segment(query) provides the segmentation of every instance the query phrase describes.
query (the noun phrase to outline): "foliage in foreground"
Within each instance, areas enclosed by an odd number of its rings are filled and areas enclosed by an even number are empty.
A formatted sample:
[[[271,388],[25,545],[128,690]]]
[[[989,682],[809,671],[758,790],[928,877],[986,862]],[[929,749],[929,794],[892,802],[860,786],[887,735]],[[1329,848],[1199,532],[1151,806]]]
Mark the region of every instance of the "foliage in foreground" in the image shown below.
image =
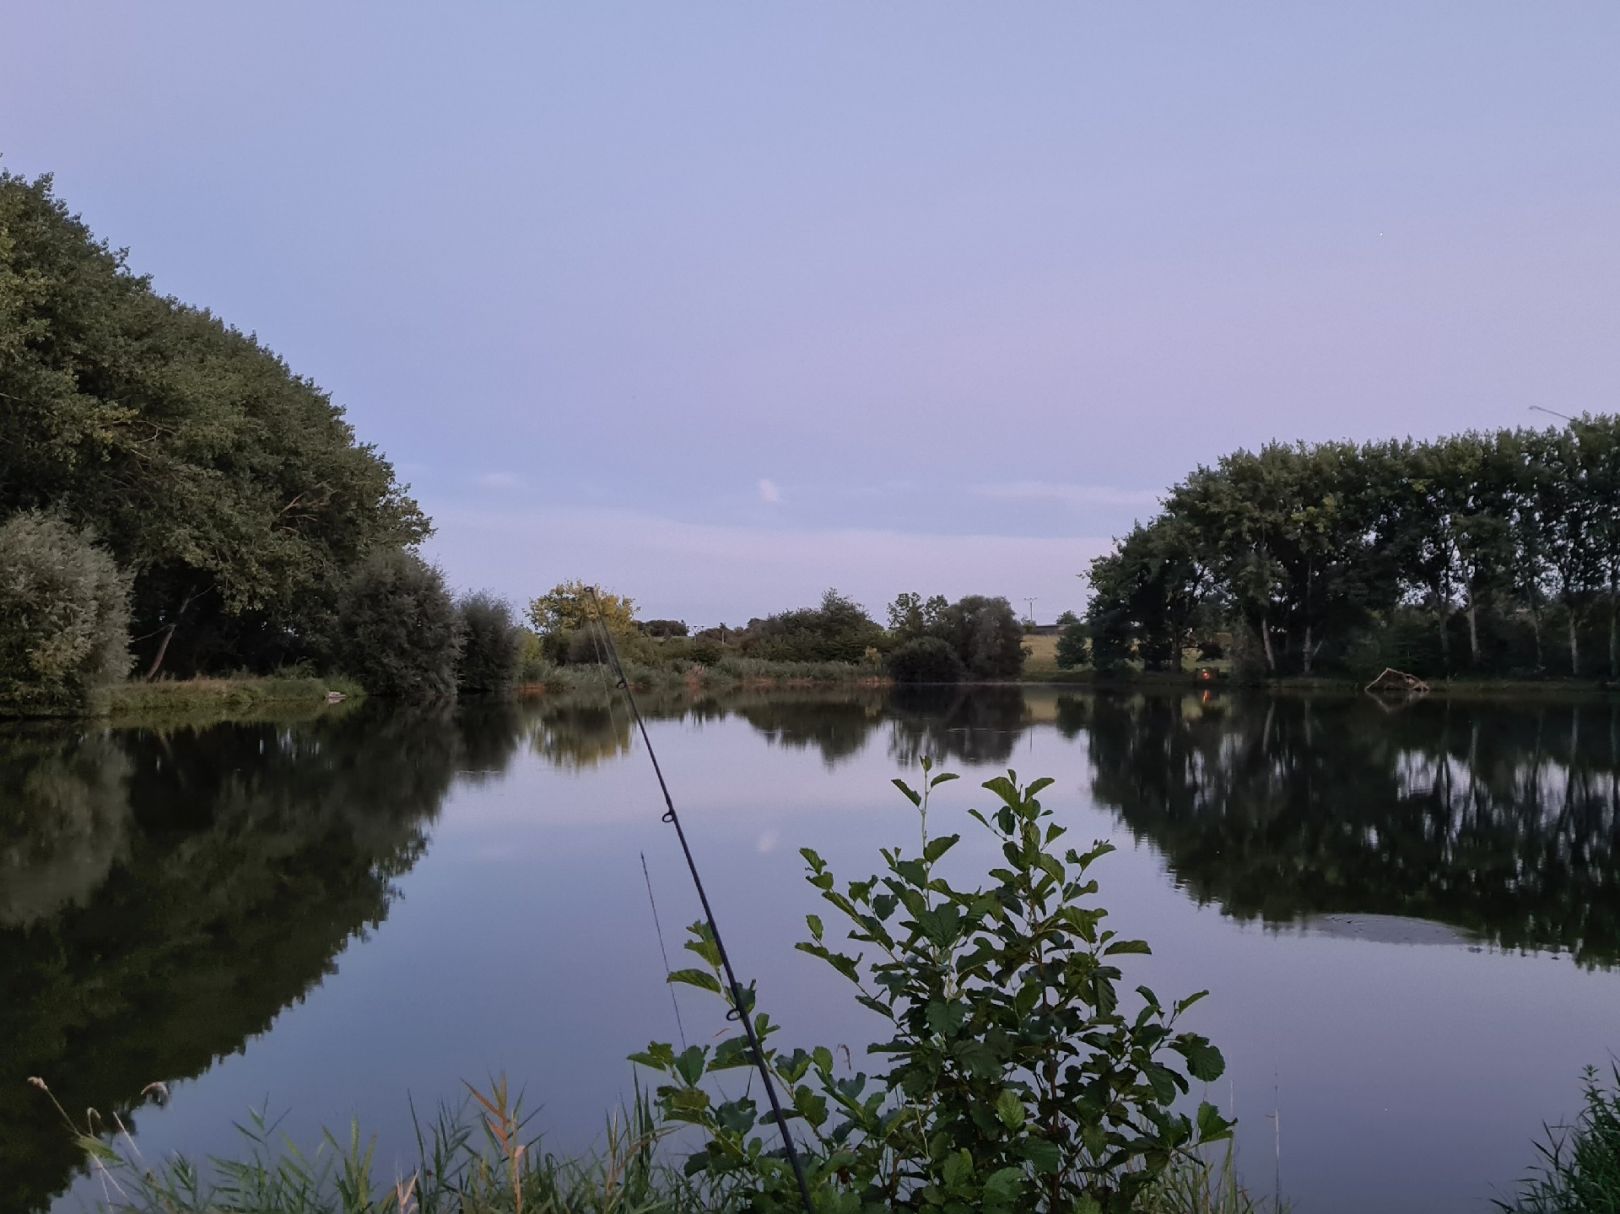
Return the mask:
[[[1542,1161],[1534,1173],[1522,1183],[1520,1195],[1512,1205],[1497,1203],[1501,1209],[1522,1214],[1620,1214],[1620,1063],[1611,1067],[1610,1087],[1603,1085],[1595,1068],[1586,1069],[1584,1081],[1584,1107],[1573,1126],[1546,1129],[1546,1142],[1536,1144]]]
[[[1229,1136],[1233,1125],[1206,1101],[1190,1115],[1179,1103],[1194,1082],[1212,1082],[1225,1070],[1221,1053],[1205,1038],[1176,1026],[1204,991],[1166,1006],[1144,986],[1129,1011],[1117,991],[1119,957],[1150,952],[1148,945],[1106,928],[1090,866],[1113,849],[1103,842],[1082,853],[1057,847],[1065,832],[1037,799],[1048,778],[1021,787],[1012,771],[983,785],[1001,802],[990,813],[969,812],[996,839],[1002,860],[982,886],[954,885],[937,867],[960,837],[928,834],[928,794],[955,776],[933,774],[926,758],[922,790],[895,782],[920,813],[918,850],[883,849],[885,872],[842,887],[817,853],[804,849],[811,884],[846,923],[848,939],[866,950],[856,955],[836,951],[819,916],[807,917],[811,940],[800,945],[855,985],[857,1002],[886,1021],[890,1038],[873,1049],[893,1064],[876,1079],[838,1064],[831,1048],[783,1050],[768,1043],[776,1027],[753,1007],[752,991],[728,991],[716,942],[702,924],[686,947],[706,964],[669,977],[728,997],[735,1011],[751,1016],[769,1068],[781,1086],[817,1208],[846,1214],[906,1210],[1120,1214],[1133,1211],[1177,1159]],[[665,1122],[695,1125],[706,1141],[687,1163],[688,1173],[745,1195],[749,1210],[785,1213],[802,1207],[794,1175],[773,1142],[774,1122],[751,1095],[715,1100],[704,1079],[755,1064],[746,1036],[738,1033],[712,1048],[654,1043],[632,1059],[660,1074],[657,1102]]]
[[[659,1145],[667,1134],[655,1125],[649,1104],[639,1096],[632,1110],[608,1118],[600,1151],[574,1159],[550,1154],[528,1130],[529,1116],[501,1079],[486,1092],[475,1090],[460,1110],[442,1109],[430,1125],[416,1124],[417,1161],[405,1174],[391,1173],[376,1162],[376,1144],[352,1124],[346,1134],[325,1133],[314,1151],[303,1151],[284,1137],[261,1111],[237,1126],[242,1148],[237,1158],[212,1160],[205,1168],[181,1157],[151,1165],[120,1126],[110,1146],[95,1133],[100,1123],[79,1127],[57,1106],[105,1193],[105,1209],[118,1214],[739,1214],[751,1208],[738,1195],[709,1188],[664,1160]],[[1261,1214],[1285,1209],[1254,1198],[1238,1183],[1231,1149],[1215,1160],[1181,1154],[1139,1200],[1139,1214]]]

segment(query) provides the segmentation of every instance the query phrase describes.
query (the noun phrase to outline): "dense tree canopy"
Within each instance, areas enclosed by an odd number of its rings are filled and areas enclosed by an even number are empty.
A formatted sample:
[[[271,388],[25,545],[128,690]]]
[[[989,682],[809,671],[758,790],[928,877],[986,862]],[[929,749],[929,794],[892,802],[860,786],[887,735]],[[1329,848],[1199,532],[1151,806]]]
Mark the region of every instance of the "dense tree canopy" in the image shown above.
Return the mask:
[[[1134,652],[1150,667],[1179,667],[1183,645],[1224,628],[1255,649],[1263,672],[1312,674],[1327,669],[1374,670],[1388,663],[1423,673],[1533,673],[1545,670],[1620,678],[1620,423],[1612,416],[1586,416],[1561,429],[1469,433],[1432,442],[1334,443],[1240,451],[1193,473],[1169,492],[1157,517],[1129,533],[1089,569],[1093,596],[1088,615],[1099,666]]]
[[[902,643],[921,638],[936,638],[946,643],[958,658],[967,678],[992,681],[1017,678],[1024,660],[1023,629],[1009,602],[1004,597],[966,596],[953,604],[937,594],[926,599],[916,593],[900,594],[888,608],[892,634]]]
[[[123,254],[97,239],[54,195],[49,177],[29,180],[0,171],[0,518],[28,510],[48,510],[93,533],[132,578],[133,630],[144,669],[262,668],[304,655],[330,610],[329,588],[374,549],[412,545],[428,535],[429,523],[373,447],[361,443],[328,396],[257,341],[207,312],[155,293],[148,279],[129,272]]]
[[[819,606],[789,611],[750,621],[739,645],[748,656],[781,661],[830,661],[857,662],[863,660],[868,649],[881,648],[885,642],[883,631],[859,605],[834,589],[828,589]]]

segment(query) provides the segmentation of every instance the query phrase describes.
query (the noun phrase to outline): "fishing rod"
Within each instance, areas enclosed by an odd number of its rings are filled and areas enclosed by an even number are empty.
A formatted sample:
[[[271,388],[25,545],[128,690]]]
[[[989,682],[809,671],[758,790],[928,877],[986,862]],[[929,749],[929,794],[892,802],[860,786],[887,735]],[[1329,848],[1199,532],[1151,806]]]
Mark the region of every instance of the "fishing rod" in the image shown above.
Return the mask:
[[[662,820],[674,827],[726,979],[728,997],[732,1007],[730,1015],[741,1023],[792,1169],[806,1214],[813,1214],[813,1206],[803,1168],[748,1008],[748,1001],[733,968],[692,852],[646,727],[605,619],[597,589],[587,586],[595,608],[595,622],[599,630],[619,688],[623,690],[633,719],[648,753],[666,808]]]

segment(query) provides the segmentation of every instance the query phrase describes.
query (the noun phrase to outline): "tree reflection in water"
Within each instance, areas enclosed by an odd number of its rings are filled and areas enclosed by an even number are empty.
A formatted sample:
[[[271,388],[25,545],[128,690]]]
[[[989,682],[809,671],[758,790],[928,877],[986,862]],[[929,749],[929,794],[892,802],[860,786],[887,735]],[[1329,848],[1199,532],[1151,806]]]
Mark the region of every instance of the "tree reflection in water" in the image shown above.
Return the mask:
[[[1613,966],[1620,953],[1620,715],[1610,703],[1513,705],[1430,699],[1390,715],[1369,699],[1291,697],[1217,699],[1156,695],[1075,696],[1062,707],[1059,726],[1088,734],[1094,771],[1092,794],[1134,833],[1163,852],[1177,881],[1200,902],[1214,902],[1238,918],[1281,923],[1332,913],[1401,915],[1453,925],[1503,948],[1566,950],[1583,966]]]

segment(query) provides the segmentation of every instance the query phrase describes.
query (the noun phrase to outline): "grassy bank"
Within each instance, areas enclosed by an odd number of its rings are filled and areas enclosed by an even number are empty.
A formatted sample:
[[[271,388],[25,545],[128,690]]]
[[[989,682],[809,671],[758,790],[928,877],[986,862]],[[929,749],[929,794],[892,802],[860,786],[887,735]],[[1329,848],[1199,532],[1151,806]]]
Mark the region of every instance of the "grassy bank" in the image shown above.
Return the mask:
[[[347,701],[365,696],[359,684],[349,679],[302,676],[271,677],[215,678],[124,683],[103,690],[91,705],[91,714],[119,719],[219,717],[239,716],[274,707],[317,707],[327,704],[333,692]]]
[[[639,692],[686,690],[695,691],[760,690],[819,687],[883,687],[891,683],[878,667],[861,664],[834,662],[777,662],[729,656],[712,666],[627,664],[624,671],[633,689]],[[518,689],[521,695],[551,695],[589,693],[614,686],[615,680],[606,667],[598,665],[549,666],[531,672]]]

